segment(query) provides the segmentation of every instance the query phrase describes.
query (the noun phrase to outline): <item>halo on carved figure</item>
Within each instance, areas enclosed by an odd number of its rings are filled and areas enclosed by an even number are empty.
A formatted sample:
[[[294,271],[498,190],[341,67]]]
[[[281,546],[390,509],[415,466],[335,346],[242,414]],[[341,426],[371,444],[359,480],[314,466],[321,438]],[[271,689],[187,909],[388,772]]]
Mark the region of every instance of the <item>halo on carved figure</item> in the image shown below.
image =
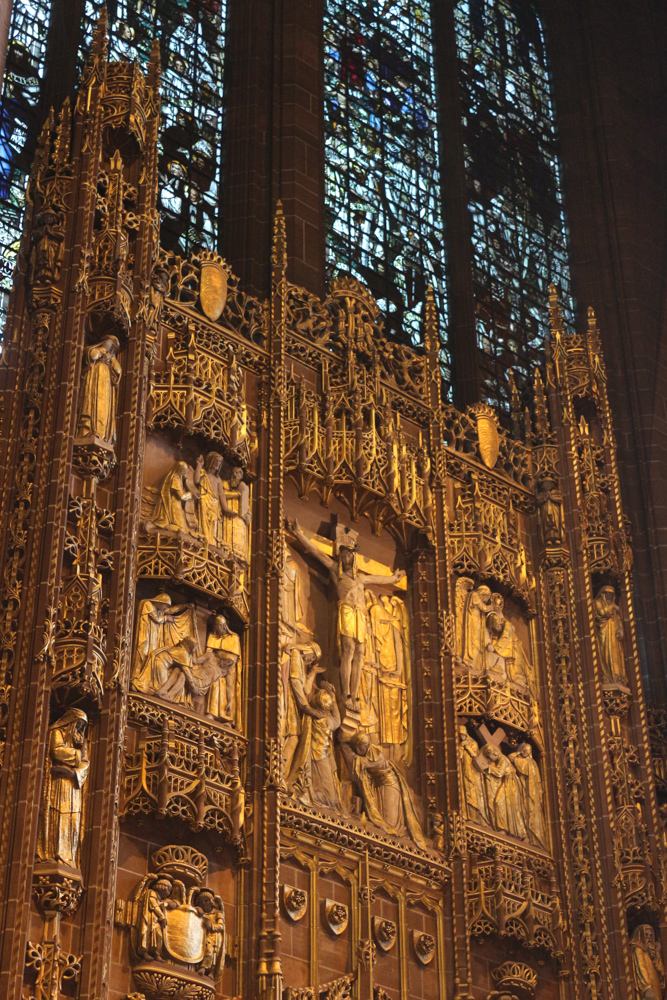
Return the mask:
[[[342,935],[348,925],[349,915],[348,907],[344,904],[330,899],[325,899],[322,904],[323,914],[323,921],[328,929],[336,936]]]
[[[283,885],[281,894],[284,911],[289,920],[296,922],[300,921],[306,913],[308,901],[308,896],[305,891],[293,886],[287,885]]]
[[[397,927],[395,922],[378,916],[374,916],[372,921],[373,935],[378,946],[383,952],[388,952],[394,947],[397,937]]]
[[[431,963],[435,955],[436,947],[436,943],[433,936],[427,933],[416,930],[413,930],[412,934],[414,951],[417,959],[420,963],[425,966]]]

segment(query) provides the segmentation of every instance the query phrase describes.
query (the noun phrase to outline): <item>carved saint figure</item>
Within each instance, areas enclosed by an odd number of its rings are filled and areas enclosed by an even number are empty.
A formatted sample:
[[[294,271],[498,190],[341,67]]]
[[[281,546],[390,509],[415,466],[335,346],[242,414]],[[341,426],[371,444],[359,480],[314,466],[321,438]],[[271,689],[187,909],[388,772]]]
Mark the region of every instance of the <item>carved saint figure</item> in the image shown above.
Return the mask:
[[[372,575],[357,569],[357,554],[356,543],[346,543],[342,539],[337,546],[337,552],[333,558],[322,552],[304,534],[296,521],[288,526],[302,546],[327,569],[337,594],[338,602],[337,627],[340,655],[340,674],[343,697],[347,708],[358,712],[361,707],[359,692],[367,630],[365,587],[372,584],[388,584],[397,583],[405,577],[405,571],[399,570],[391,576]]]
[[[131,689],[139,692],[155,694],[165,681],[165,676],[158,685],[160,668],[153,661],[152,654],[178,644],[183,637],[196,637],[196,628],[193,604],[172,606],[170,596],[164,592],[149,600],[140,601],[138,612],[135,641],[135,650],[131,680]]]
[[[287,544],[284,544],[283,569],[280,594],[281,641],[283,645],[295,640],[300,634],[310,632],[303,623],[304,610],[301,590],[302,586],[300,573],[298,564],[294,559]]]
[[[163,955],[164,933],[167,926],[167,911],[170,907],[169,902],[173,887],[172,880],[166,876],[148,876],[139,886],[137,905],[138,911],[133,944],[135,953],[138,958],[160,959]]]
[[[100,343],[84,348],[83,373],[77,430],[77,437],[82,438],[94,436],[110,446],[115,445],[116,435],[116,394],[121,375],[121,368],[116,356],[120,346],[118,339],[114,336],[107,336]]]
[[[159,494],[147,525],[152,525],[156,528],[178,531],[188,534],[194,534],[187,520],[184,505],[196,495],[188,488],[187,479],[190,468],[186,462],[179,460],[157,485]]]
[[[514,626],[505,616],[503,612],[504,599],[498,594],[493,594],[492,599],[494,609],[487,617],[487,625],[492,647],[490,651],[487,646],[487,659],[493,654],[503,658],[509,681],[529,688],[532,693],[536,695],[537,687],[534,669],[527,656],[522,642],[518,635]]]
[[[399,837],[409,836],[419,847],[425,848],[425,841],[407,782],[395,764],[386,757],[378,747],[372,746],[368,735],[356,733],[348,742],[342,742],[340,746],[350,774],[361,798],[369,820],[387,833]]]
[[[340,716],[337,705],[333,685],[325,682],[311,696],[310,705],[320,717],[313,716],[311,723],[311,795],[314,803],[329,808],[334,808],[342,811],[342,803],[340,793],[340,786],[334,754],[333,734],[340,726]]]
[[[662,1000],[664,995],[665,979],[665,971],[660,943],[652,926],[648,924],[642,924],[635,928],[630,940],[632,951],[632,960],[636,1000]]]
[[[562,495],[558,490],[555,480],[547,476],[540,484],[536,499],[539,521],[540,536],[543,544],[554,544],[562,541]]]
[[[547,827],[544,813],[543,790],[538,764],[532,757],[532,748],[529,743],[524,742],[519,745],[518,751],[509,755],[509,759],[517,771],[522,791],[522,804],[529,840],[533,845],[544,848],[548,847]]]
[[[222,484],[225,488],[225,501],[232,516],[227,523],[228,529],[225,540],[231,549],[233,555],[244,562],[248,561],[248,548],[249,528],[251,521],[251,516],[249,508],[249,490],[247,484],[242,481],[244,473],[242,467],[234,467],[228,481]]]
[[[225,546],[224,518],[235,518],[239,515],[229,507],[223,481],[219,474],[223,464],[223,458],[219,453],[209,452],[204,460],[201,455],[197,460],[194,481],[199,490],[199,531],[209,545],[220,547]]]
[[[225,919],[224,908],[221,897],[215,894],[209,888],[204,888],[199,891],[196,900],[197,906],[202,915],[202,922],[205,930],[204,953],[200,967],[200,971],[216,980],[224,963],[225,953]]]
[[[597,642],[603,670],[604,678],[607,683],[627,685],[627,676],[625,667],[624,646],[624,633],[621,613],[617,603],[615,591],[612,586],[607,585],[600,589],[594,602],[594,610]]]
[[[469,734],[465,726],[459,726],[459,752],[463,790],[467,816],[471,821],[485,825],[490,825],[486,803],[484,781],[484,775],[477,763],[477,759],[480,749],[477,743]]]
[[[36,217],[32,235],[32,247],[29,260],[29,280],[34,285],[44,285],[57,281],[60,275],[62,255],[62,245],[64,238],[64,230],[60,216],[50,206],[45,205]]]
[[[226,664],[225,671],[209,688],[206,701],[206,712],[208,716],[230,722],[240,732],[242,728],[242,659],[240,637],[230,629],[227,620],[223,614],[219,612],[214,617],[211,631],[207,638],[206,649],[218,652]]]
[[[283,676],[283,692],[284,700],[283,731],[284,739],[283,746],[284,768],[288,788],[291,788],[309,763],[311,719],[324,717],[325,712],[310,705],[310,699],[316,677],[323,672],[324,668],[320,663],[322,649],[314,642],[309,640],[292,645],[288,651],[287,676]]]
[[[206,649],[203,655],[196,653],[196,640],[188,635],[174,646],[158,651],[151,656],[152,672],[157,696],[173,703],[182,704],[192,708],[202,714],[202,701],[213,686],[234,669],[236,658],[220,649]]]
[[[475,590],[471,580],[462,577],[457,583],[457,609],[460,605],[460,613],[456,615],[460,622],[459,658],[475,670],[484,670],[486,663],[486,652],[488,641],[486,622],[487,615],[494,610],[491,591],[487,585],[481,585]]]
[[[47,764],[42,795],[40,821],[37,846],[37,856],[40,861],[59,861],[78,870],[80,861],[80,845],[83,833],[84,789],[88,775],[89,763],[86,742],[88,719],[85,713],[77,708],[70,708],[50,727],[47,748]]]
[[[505,832],[522,840],[528,839],[524,817],[521,792],[516,771],[512,763],[492,744],[486,744],[482,749],[482,754],[489,763],[484,772],[485,786],[489,817],[492,825],[496,830]]]

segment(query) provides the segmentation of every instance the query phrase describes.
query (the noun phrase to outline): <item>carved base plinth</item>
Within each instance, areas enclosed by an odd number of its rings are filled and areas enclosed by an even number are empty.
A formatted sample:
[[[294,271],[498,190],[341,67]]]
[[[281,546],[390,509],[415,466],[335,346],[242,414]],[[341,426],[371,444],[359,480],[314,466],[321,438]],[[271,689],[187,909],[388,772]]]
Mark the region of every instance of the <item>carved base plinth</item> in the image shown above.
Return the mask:
[[[74,467],[82,476],[95,478],[98,482],[108,478],[116,463],[116,458],[113,448],[96,436],[74,439],[73,461]]]
[[[186,583],[208,594],[214,594],[235,610],[244,621],[248,620],[249,608],[247,591],[245,585],[247,567],[245,562],[235,557],[232,552],[206,546],[203,540],[178,533],[155,531],[143,531],[140,537],[138,552],[138,573],[140,577],[168,579]]]
[[[456,685],[457,715],[462,716],[492,718],[523,732],[532,732],[539,743],[537,728],[538,723],[536,705],[529,692],[509,683],[501,683],[492,678],[466,670],[457,672]]]
[[[152,962],[136,966],[133,970],[134,985],[146,1000],[213,1000],[215,993],[215,983],[206,976],[159,962]]]
[[[629,689],[622,685],[616,684],[611,685],[603,685],[603,695],[606,714],[611,718],[617,717],[624,718],[627,716],[631,702],[631,693]]]
[[[52,687],[75,692],[81,699],[91,699],[98,708],[103,698],[103,682],[106,657],[100,647],[90,635],[79,638],[69,637],[57,640],[54,644],[54,665]]]
[[[35,866],[33,876],[33,895],[38,906],[43,913],[57,913],[64,917],[70,916],[76,912],[83,894],[83,884],[81,871],[56,861],[38,862]]]

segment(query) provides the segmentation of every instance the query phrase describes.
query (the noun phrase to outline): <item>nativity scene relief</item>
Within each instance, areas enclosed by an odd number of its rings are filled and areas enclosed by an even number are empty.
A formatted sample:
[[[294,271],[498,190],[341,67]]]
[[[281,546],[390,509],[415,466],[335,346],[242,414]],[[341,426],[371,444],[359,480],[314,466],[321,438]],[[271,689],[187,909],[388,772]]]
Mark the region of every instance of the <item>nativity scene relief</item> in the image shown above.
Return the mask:
[[[334,541],[302,528],[296,520],[287,522],[290,543],[285,554],[281,599],[281,671],[283,696],[282,729],[284,773],[288,794],[302,803],[335,812],[337,816],[362,818],[392,837],[408,839],[423,850],[427,845],[415,798],[408,779],[412,761],[412,665],[408,611],[398,588],[405,594],[406,576],[404,570],[392,570],[360,555],[358,533],[337,524]],[[306,624],[303,572],[291,552],[300,553],[328,596],[328,621],[317,619],[315,631]],[[324,645],[331,651],[328,658],[322,653]]]

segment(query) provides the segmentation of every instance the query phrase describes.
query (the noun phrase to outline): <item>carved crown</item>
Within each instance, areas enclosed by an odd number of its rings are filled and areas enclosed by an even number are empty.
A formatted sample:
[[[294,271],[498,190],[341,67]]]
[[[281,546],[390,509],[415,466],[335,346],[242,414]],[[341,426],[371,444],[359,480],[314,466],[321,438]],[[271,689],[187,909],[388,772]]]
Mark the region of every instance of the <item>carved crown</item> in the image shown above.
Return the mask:
[[[537,972],[525,963],[508,961],[490,972],[498,990],[515,992],[522,1000],[530,1000],[534,996],[537,983]]]
[[[165,874],[174,878],[179,877],[189,882],[200,884],[205,879],[208,869],[208,862],[205,856],[191,847],[182,845],[168,845],[154,852],[152,856],[152,866],[155,874]]]

